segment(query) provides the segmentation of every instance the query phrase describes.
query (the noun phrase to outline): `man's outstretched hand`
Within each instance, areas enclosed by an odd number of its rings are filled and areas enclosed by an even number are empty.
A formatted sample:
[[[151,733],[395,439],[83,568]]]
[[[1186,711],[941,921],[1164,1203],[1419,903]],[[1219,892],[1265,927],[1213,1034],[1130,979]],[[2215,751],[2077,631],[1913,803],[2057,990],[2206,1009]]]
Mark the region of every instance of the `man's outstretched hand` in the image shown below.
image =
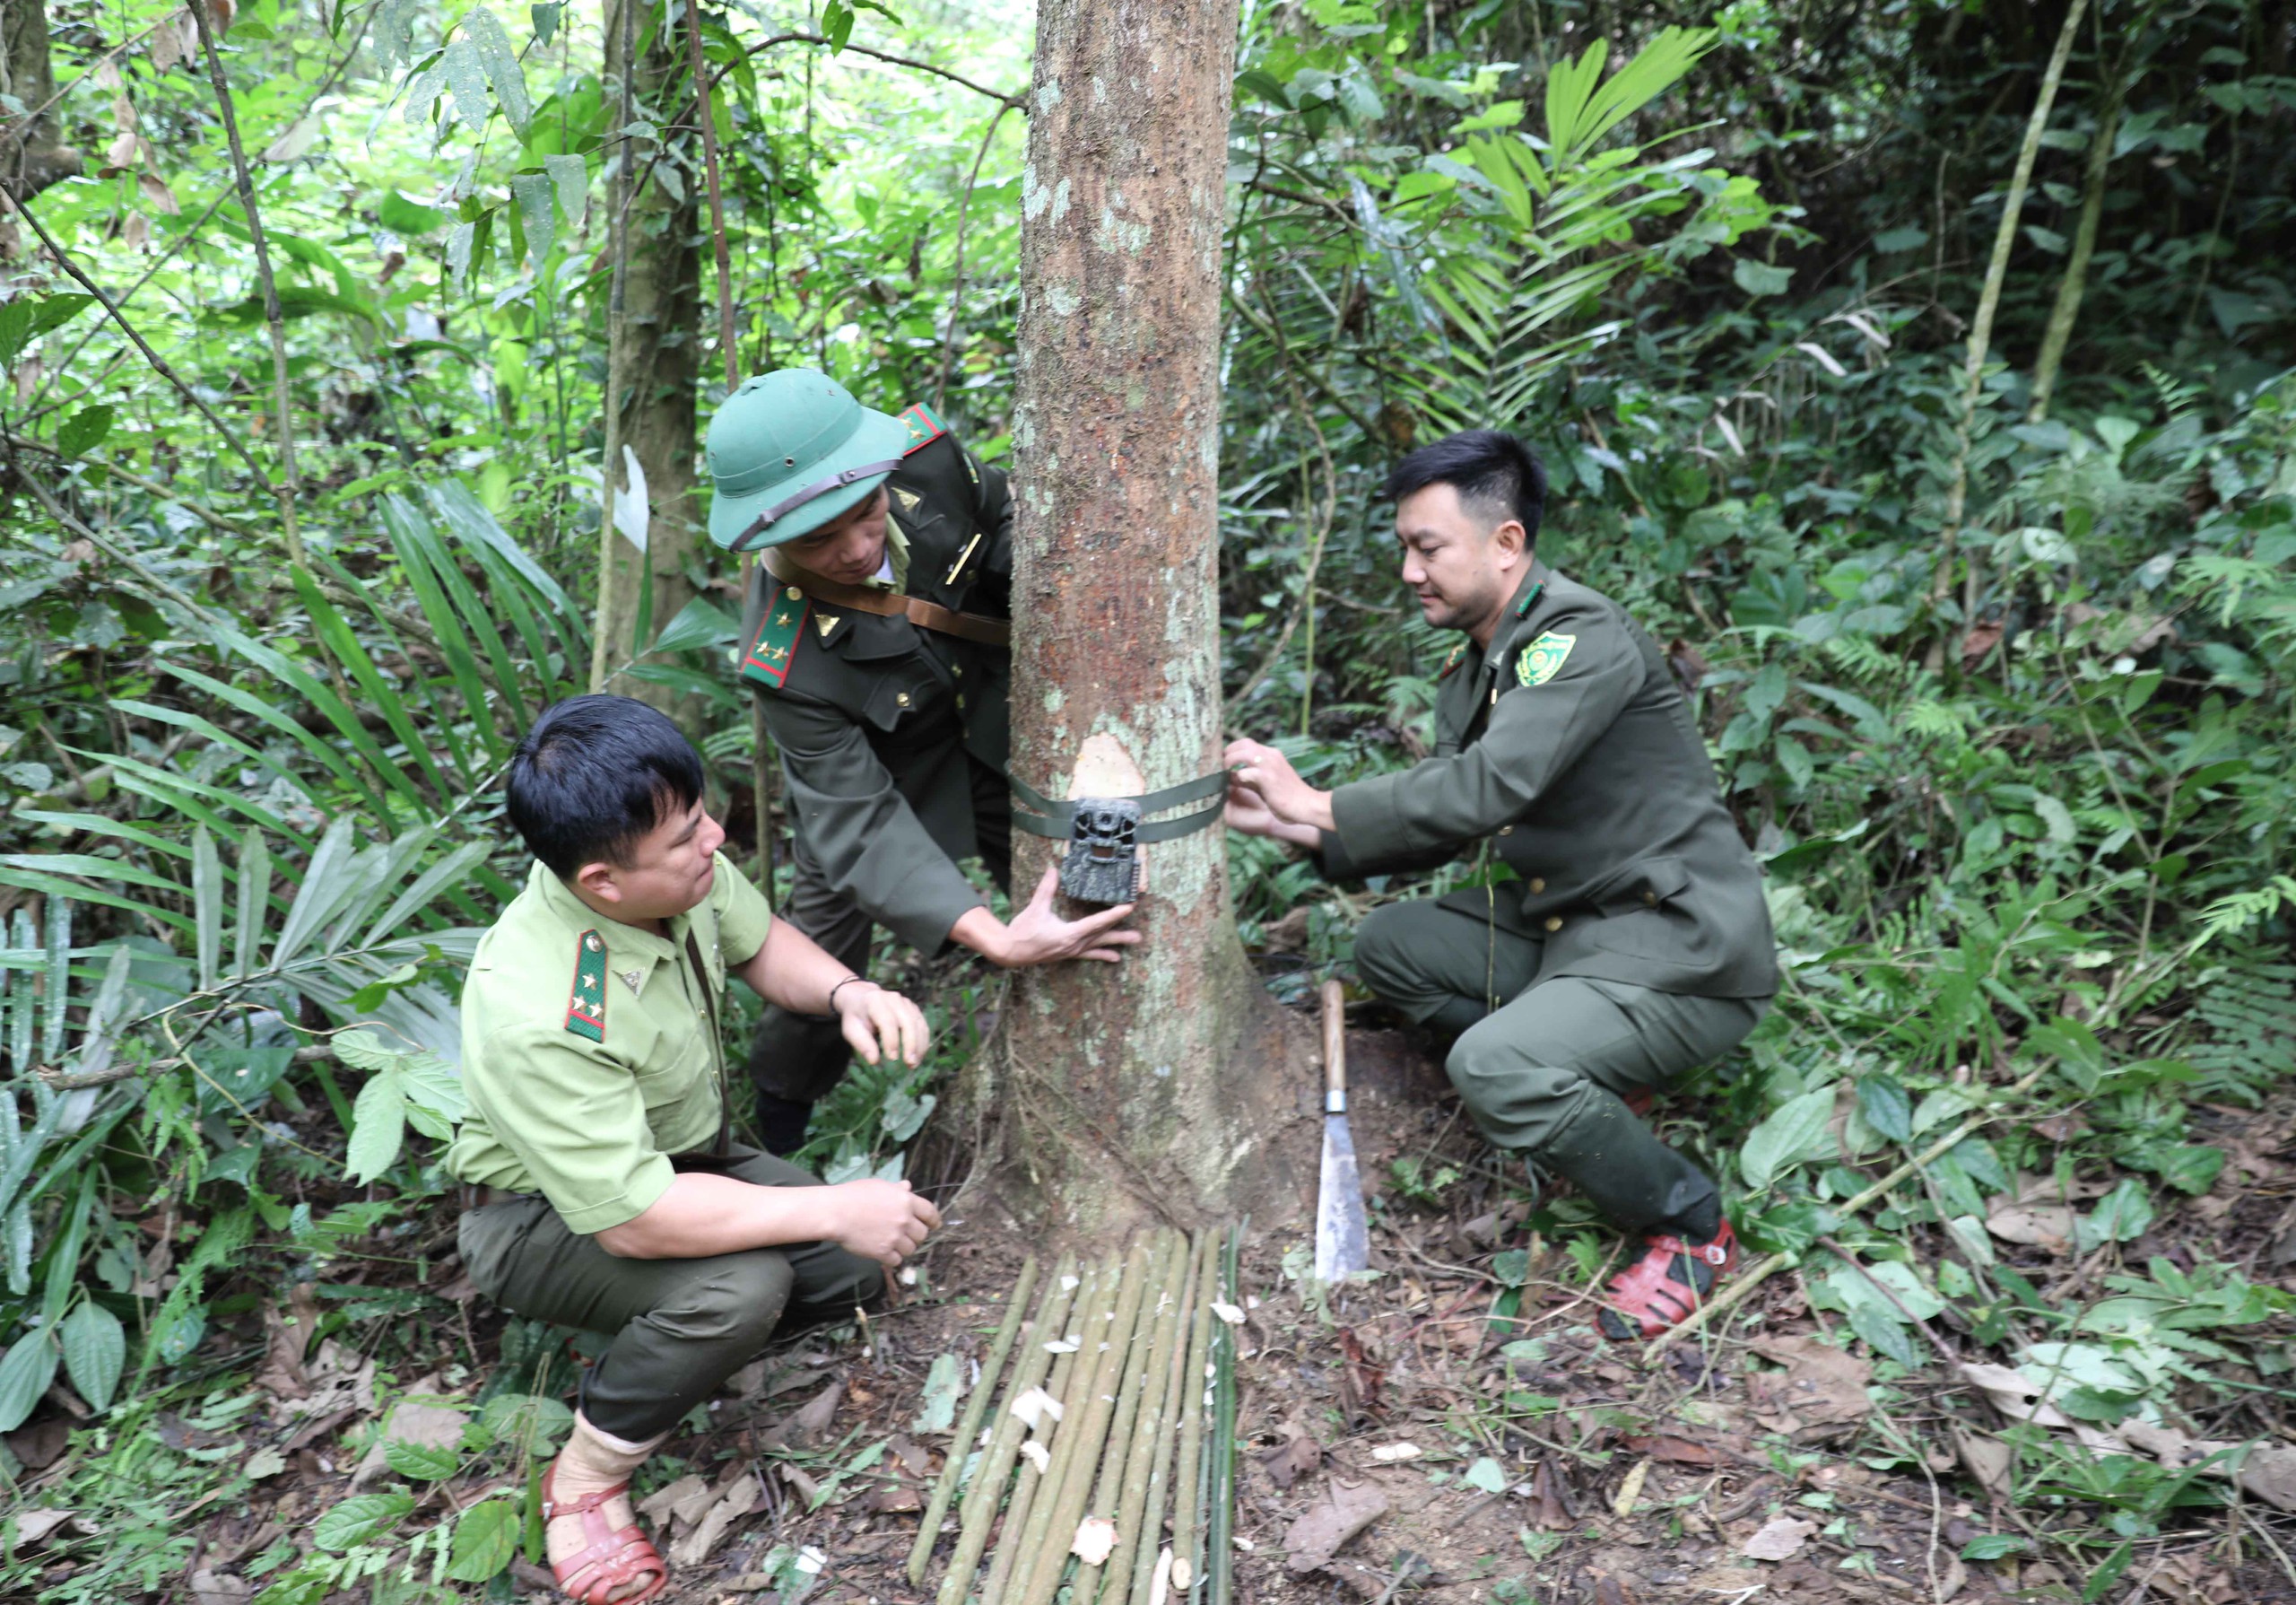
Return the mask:
[[[1057,882],[1057,868],[1048,867],[1030,902],[1015,912],[1010,925],[1000,923],[985,906],[969,909],[952,928],[952,938],[1004,968],[1016,968],[1076,959],[1118,963],[1123,948],[1143,940],[1139,931],[1119,928],[1136,906],[1128,902],[1074,920],[1065,920],[1054,909],[1053,899]]]
[[[1222,760],[1231,773],[1225,816],[1230,826],[1248,834],[1269,836],[1312,848],[1319,844],[1321,832],[1335,828],[1329,793],[1314,788],[1299,776],[1285,755],[1274,747],[1243,737],[1229,743]]]

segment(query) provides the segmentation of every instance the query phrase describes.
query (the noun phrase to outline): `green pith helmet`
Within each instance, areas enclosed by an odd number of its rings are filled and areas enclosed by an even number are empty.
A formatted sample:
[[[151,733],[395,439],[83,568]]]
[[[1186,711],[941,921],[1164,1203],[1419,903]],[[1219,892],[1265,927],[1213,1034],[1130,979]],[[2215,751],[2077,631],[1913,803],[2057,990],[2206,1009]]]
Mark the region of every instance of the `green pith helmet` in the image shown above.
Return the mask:
[[[708,426],[706,454],[716,493],[709,520],[709,537],[719,546],[736,551],[752,551],[779,545],[812,533],[865,500],[900,462],[911,439],[902,421],[863,406],[841,386],[822,372],[806,369],[786,369],[746,379],[719,407]]]

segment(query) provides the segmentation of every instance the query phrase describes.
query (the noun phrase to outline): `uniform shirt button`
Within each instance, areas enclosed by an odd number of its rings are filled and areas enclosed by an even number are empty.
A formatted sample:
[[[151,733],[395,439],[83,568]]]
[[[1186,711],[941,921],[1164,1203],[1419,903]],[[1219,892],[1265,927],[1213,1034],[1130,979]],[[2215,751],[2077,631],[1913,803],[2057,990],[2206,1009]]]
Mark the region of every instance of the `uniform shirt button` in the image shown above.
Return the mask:
[[[896,699],[898,706],[908,708],[910,704],[910,698],[908,693],[899,693]]]
[[[1544,891],[1546,884],[1543,877],[1533,877],[1528,883],[1530,890],[1534,894],[1540,894]]]
[[[966,700],[962,693],[959,693],[955,699],[955,705],[961,710],[966,707]]]
[[[957,677],[961,677],[963,671],[962,665],[954,665],[952,668],[952,675]]]
[[[1510,824],[1502,826],[1497,833],[1501,837],[1512,835],[1514,827]]]
[[[800,589],[795,586],[787,587],[786,594],[790,599],[803,601],[804,594]]]
[[[1646,905],[1654,906],[1658,900],[1656,891],[1647,890],[1642,894],[1642,900]]]
[[[1559,931],[1563,924],[1563,920],[1559,916],[1549,916],[1544,922],[1544,929],[1550,933]]]

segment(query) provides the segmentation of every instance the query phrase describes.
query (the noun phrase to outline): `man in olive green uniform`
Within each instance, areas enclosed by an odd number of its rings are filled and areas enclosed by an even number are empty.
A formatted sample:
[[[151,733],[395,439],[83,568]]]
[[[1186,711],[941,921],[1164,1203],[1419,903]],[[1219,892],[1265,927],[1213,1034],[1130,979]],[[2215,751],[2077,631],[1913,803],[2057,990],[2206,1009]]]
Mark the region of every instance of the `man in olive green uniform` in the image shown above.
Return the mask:
[[[855,971],[864,970],[876,924],[929,955],[952,940],[1008,967],[1082,957],[1113,962],[1137,933],[1116,929],[1130,904],[1069,922],[1052,912],[1053,871],[1009,925],[996,919],[958,864],[977,855],[1001,888],[1009,880],[1011,818],[1006,786],[1013,509],[1004,474],[978,461],[922,403],[894,417],[864,407],[823,373],[787,369],[745,381],[711,419],[707,450],[716,492],[709,528],[718,545],[761,555],[750,584],[740,673],[758,696],[786,778],[796,844],[796,877],[785,916]],[[835,1022],[770,1007],[761,1020],[748,1066],[758,1089],[757,1130],[770,1150],[787,1154],[803,1144],[811,1108],[842,1076],[850,1058]]]
[[[1638,1116],[1652,1091],[1729,1049],[1754,1028],[1778,983],[1773,943],[1758,868],[1724,807],[1692,712],[1656,646],[1615,602],[1553,571],[1532,554],[1545,488],[1536,460],[1511,436],[1474,430],[1413,452],[1390,476],[1404,571],[1431,624],[1465,632],[1439,679],[1435,755],[1409,770],[1320,791],[1306,785],[1276,750],[1248,740],[1231,744],[1231,825],[1309,848],[1331,877],[1431,868],[1484,842],[1513,879],[1373,912],[1357,935],[1355,961],[1366,984],[1408,1017],[1455,1036],[1446,1069],[1486,1138],[1573,1182],[1621,1227],[1648,1239],[1644,1257],[1612,1284],[1601,1322],[1613,1338],[1655,1334],[1683,1319],[1735,1256],[1714,1182],[1657,1139]]]
[[[796,1166],[730,1142],[718,1007],[729,974],[780,1005],[828,1014],[857,1051],[919,1060],[926,1028],[915,1005],[862,979],[781,920],[718,850],[725,833],[703,808],[700,757],[664,715],[629,698],[587,695],[548,709],[516,750],[506,782],[508,813],[537,859],[526,885],[477,946],[463,996],[464,1078],[471,1106],[446,1159],[465,1191],[458,1247],[480,1292],[526,1318],[611,1334],[613,1342],[584,1375],[575,1430],[544,1483],[549,1557],[568,1594],[590,1605],[624,1605],[659,1592],[667,1572],[635,1525],[623,1493],[630,1475],[679,1419],[757,1353],[778,1326],[849,1315],[939,1219],[902,1182],[822,1185]]]

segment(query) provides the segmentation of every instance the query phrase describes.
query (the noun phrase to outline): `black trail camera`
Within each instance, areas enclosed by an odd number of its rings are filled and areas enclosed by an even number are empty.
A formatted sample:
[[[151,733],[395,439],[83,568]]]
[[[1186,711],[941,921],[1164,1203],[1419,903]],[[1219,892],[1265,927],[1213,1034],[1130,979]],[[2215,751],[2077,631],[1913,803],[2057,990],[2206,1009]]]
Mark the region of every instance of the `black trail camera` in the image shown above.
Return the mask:
[[[1142,811],[1138,799],[1085,798],[1074,800],[1068,848],[1059,871],[1059,885],[1069,897],[1087,903],[1115,904],[1135,900],[1139,884],[1138,834]]]

